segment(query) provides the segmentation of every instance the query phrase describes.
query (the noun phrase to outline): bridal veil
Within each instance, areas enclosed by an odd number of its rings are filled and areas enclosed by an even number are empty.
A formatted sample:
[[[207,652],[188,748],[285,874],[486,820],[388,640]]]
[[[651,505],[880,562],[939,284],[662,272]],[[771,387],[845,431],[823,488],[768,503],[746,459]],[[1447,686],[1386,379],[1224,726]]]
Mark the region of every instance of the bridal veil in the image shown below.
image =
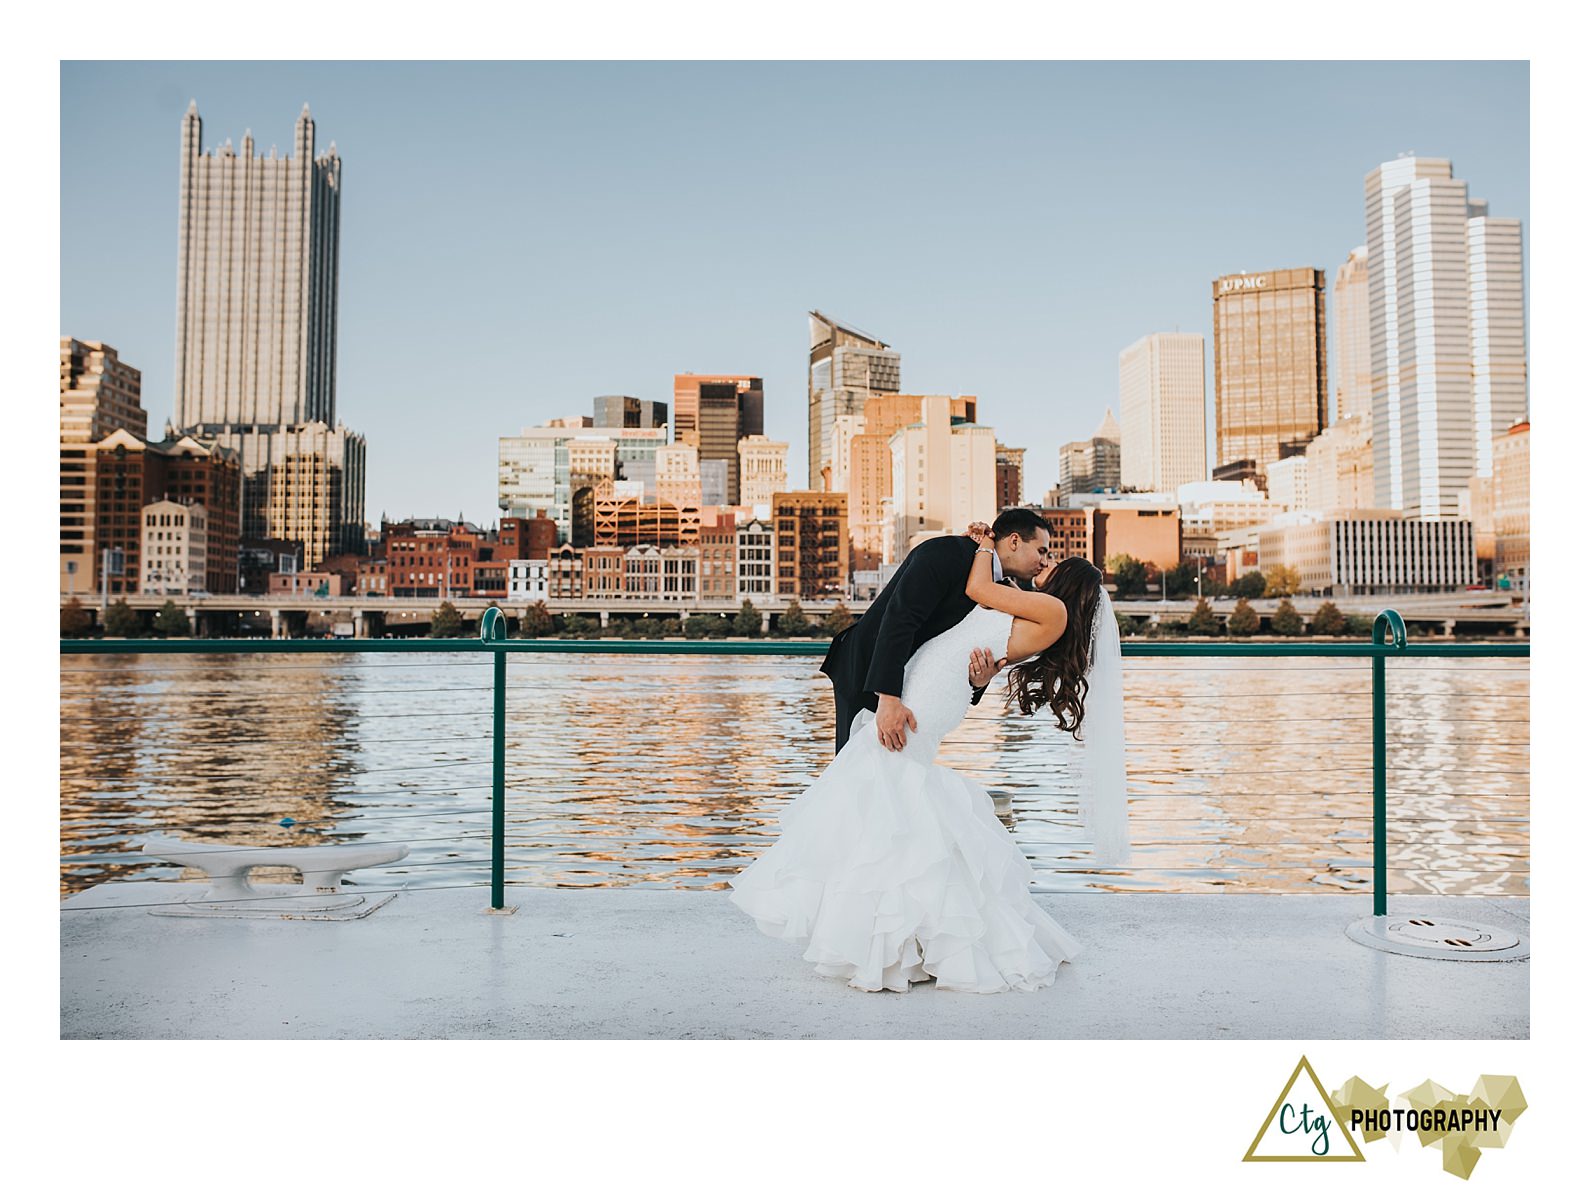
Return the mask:
[[[1082,729],[1084,771],[1079,803],[1085,836],[1094,843],[1095,856],[1102,863],[1122,865],[1130,862],[1131,850],[1128,827],[1125,762],[1124,687],[1119,629],[1107,590],[1101,585],[1095,620],[1093,656],[1087,675],[1088,685]]]

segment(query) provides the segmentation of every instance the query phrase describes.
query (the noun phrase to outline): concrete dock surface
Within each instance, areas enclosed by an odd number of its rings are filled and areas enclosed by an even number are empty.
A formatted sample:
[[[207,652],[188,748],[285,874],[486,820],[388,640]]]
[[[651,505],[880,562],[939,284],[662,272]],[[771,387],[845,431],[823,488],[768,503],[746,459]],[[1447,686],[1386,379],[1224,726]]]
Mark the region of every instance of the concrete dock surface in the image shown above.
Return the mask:
[[[1368,896],[1306,895],[1038,893],[1038,902],[1083,943],[1083,952],[1060,968],[1055,985],[1033,993],[959,994],[917,982],[908,993],[866,992],[817,976],[797,945],[764,936],[723,890],[509,887],[513,916],[484,916],[485,887],[404,892],[365,919],[344,922],[172,918],[139,907],[197,898],[202,883],[118,883],[97,886],[63,902],[60,918],[62,1038],[209,1039],[1139,1039],[1504,1039],[1529,1037],[1529,962],[1448,962],[1382,952],[1349,941],[1343,930],[1373,908]],[[1421,896],[1390,899],[1390,915],[1458,919],[1528,933],[1529,899]]]

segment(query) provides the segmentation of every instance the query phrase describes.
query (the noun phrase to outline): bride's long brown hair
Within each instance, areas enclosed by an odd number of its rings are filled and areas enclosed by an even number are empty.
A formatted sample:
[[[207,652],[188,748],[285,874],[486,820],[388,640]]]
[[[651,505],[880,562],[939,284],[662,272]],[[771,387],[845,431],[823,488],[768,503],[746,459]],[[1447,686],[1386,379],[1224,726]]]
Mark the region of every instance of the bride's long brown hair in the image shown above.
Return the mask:
[[[1015,700],[1023,714],[1030,714],[1042,705],[1052,709],[1062,730],[1068,731],[1079,741],[1088,685],[1086,673],[1091,662],[1094,623],[1103,576],[1099,569],[1085,558],[1074,556],[1061,560],[1041,590],[1064,601],[1069,615],[1064,633],[1056,642],[1034,657],[1008,668],[1007,696]]]

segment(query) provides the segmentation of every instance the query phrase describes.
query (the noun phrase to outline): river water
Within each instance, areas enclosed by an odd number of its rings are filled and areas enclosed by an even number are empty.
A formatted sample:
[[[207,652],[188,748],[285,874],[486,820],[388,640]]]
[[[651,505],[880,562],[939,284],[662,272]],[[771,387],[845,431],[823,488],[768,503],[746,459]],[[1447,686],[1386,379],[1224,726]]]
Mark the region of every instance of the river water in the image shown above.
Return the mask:
[[[151,834],[260,845],[405,842],[407,859],[352,875],[355,886],[482,887],[490,879],[491,665],[485,655],[403,653],[245,656],[74,656],[61,658],[61,894],[113,880],[184,878],[184,871],[138,853]],[[1134,866],[1095,871],[1075,817],[1076,747],[1049,719],[1007,711],[996,685],[945,745],[940,761],[1013,798],[1007,825],[1032,862],[1041,890],[1356,892],[1372,891],[1370,666],[1367,659],[1127,659],[1126,709]],[[831,691],[814,658],[534,654],[508,655],[506,874],[510,885],[720,888],[776,836],[776,813],[826,765],[834,744]],[[1529,679],[1527,659],[1424,659],[1389,664],[1389,888],[1393,894],[1526,895],[1529,887]]]

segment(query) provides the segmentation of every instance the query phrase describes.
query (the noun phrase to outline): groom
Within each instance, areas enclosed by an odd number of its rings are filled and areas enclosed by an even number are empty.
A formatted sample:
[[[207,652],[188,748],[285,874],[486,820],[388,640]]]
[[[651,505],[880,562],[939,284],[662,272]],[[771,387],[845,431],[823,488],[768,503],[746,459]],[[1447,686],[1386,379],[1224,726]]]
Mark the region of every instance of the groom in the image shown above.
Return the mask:
[[[891,750],[904,749],[906,729],[915,730],[915,717],[900,699],[906,662],[918,647],[961,621],[976,605],[965,593],[967,578],[977,550],[971,537],[941,536],[926,540],[911,551],[863,617],[835,637],[820,669],[833,683],[836,709],[836,754],[847,742],[853,717],[863,708],[875,710],[878,741]],[[1047,520],[1029,508],[1006,508],[991,526],[995,540],[994,573],[996,579],[1030,581],[1047,562],[1052,527]],[[973,651],[968,674],[974,705],[1005,661],[987,650]]]

